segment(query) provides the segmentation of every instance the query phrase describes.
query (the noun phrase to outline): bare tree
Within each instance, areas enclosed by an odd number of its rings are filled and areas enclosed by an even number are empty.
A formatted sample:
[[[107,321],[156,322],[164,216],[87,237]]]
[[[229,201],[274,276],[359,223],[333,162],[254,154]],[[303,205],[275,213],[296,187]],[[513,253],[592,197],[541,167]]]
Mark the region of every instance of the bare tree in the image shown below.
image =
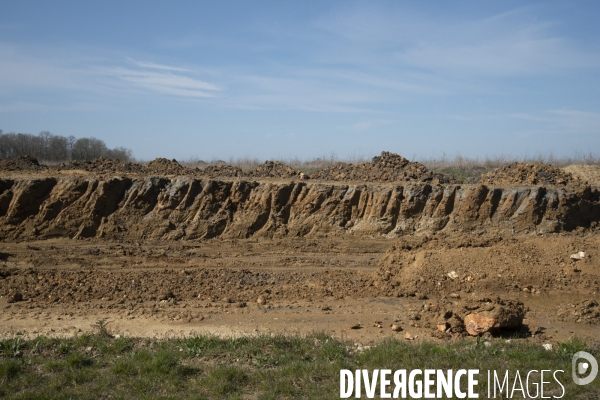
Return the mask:
[[[132,157],[132,150],[122,147],[118,147],[114,149],[109,149],[103,141],[94,137],[77,139],[73,136],[66,137],[55,135],[47,131],[41,132],[36,136],[30,134],[14,133],[5,133],[0,129],[0,158],[9,159],[25,155],[29,155],[43,161],[65,161],[70,159],[75,160],[91,160],[103,156],[118,159],[124,161],[129,161]]]

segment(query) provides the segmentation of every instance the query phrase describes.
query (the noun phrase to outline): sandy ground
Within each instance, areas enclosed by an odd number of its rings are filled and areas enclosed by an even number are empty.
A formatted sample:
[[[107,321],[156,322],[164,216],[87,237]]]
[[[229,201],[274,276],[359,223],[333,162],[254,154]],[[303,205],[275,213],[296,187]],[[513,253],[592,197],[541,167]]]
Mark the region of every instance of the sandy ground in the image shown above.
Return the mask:
[[[535,255],[548,243],[547,251],[554,264],[549,266],[539,254],[515,269],[536,271],[534,266],[569,272],[553,284],[526,285],[504,289],[489,284],[489,278],[480,278],[481,285],[436,290],[421,286],[420,292],[390,287],[381,280],[382,269],[389,268],[390,258],[399,251],[389,247],[399,240],[378,238],[282,239],[209,240],[192,242],[113,242],[94,239],[80,240],[62,239],[2,244],[0,248],[0,336],[9,337],[16,334],[64,336],[93,331],[98,320],[106,320],[111,333],[131,336],[154,337],[180,336],[198,333],[211,333],[223,336],[264,334],[304,334],[321,331],[354,343],[369,344],[389,335],[402,338],[408,333],[417,340],[455,339],[461,337],[450,333],[442,335],[426,323],[427,307],[433,303],[468,303],[489,294],[522,301],[527,309],[525,325],[532,328],[503,334],[541,342],[555,342],[578,336],[593,342],[600,337],[598,306],[592,305],[586,319],[580,312],[588,307],[583,303],[598,301],[598,264],[594,248],[588,249],[588,259],[579,264],[568,260],[573,242],[597,247],[598,235],[584,234],[532,239],[516,239],[500,245],[495,242],[464,250],[462,246],[448,246],[448,239],[406,252],[411,258],[438,257],[424,272],[438,269],[443,272],[460,263],[459,256],[464,254],[472,269],[491,271],[488,255],[501,251],[516,254],[530,248]],[[394,323],[401,326],[403,331],[393,332],[389,326]],[[557,261],[551,249],[565,256]],[[23,295],[22,301],[12,301],[16,293]],[[461,298],[449,297],[457,290]]]

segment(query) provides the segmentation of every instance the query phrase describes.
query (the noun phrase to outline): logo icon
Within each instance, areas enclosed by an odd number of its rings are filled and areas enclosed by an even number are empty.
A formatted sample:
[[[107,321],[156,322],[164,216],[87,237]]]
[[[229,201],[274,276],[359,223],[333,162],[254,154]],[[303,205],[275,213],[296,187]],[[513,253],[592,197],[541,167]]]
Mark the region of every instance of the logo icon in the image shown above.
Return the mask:
[[[584,351],[581,351],[574,354],[572,361],[572,375],[574,383],[578,385],[586,385],[592,382],[596,377],[598,373],[598,364],[596,359],[590,354]],[[589,372],[588,376],[584,378],[580,378],[579,375],[583,375]],[[586,361],[581,361],[582,358]]]

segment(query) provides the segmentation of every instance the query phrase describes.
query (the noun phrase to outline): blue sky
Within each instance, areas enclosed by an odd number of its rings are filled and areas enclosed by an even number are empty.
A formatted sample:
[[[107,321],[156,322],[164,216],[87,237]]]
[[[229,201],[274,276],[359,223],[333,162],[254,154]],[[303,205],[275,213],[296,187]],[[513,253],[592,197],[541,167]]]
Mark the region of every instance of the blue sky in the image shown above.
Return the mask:
[[[354,155],[371,156],[387,149],[411,158],[448,156],[541,155],[570,156],[600,150],[600,3],[593,1],[454,1],[450,2],[254,1],[118,1],[5,1],[0,8],[0,130],[35,134],[46,129],[59,135],[96,136],[112,147],[127,146],[139,159],[200,157],[204,159],[237,157],[278,158],[310,158],[335,153],[341,158]]]

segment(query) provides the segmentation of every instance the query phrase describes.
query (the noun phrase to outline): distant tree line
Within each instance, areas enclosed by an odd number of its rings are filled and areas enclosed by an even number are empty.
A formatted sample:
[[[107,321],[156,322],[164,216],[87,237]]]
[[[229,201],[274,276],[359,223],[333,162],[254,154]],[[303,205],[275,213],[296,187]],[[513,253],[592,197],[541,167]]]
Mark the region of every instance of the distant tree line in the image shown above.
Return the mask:
[[[29,155],[36,158],[41,161],[52,161],[56,162],[74,160],[84,161],[102,157],[106,157],[123,161],[130,161],[132,158],[132,150],[122,147],[109,149],[103,141],[94,137],[77,139],[73,136],[66,137],[53,134],[45,130],[37,135],[18,133],[4,133],[0,129],[0,159],[8,159],[17,158],[24,155]]]

